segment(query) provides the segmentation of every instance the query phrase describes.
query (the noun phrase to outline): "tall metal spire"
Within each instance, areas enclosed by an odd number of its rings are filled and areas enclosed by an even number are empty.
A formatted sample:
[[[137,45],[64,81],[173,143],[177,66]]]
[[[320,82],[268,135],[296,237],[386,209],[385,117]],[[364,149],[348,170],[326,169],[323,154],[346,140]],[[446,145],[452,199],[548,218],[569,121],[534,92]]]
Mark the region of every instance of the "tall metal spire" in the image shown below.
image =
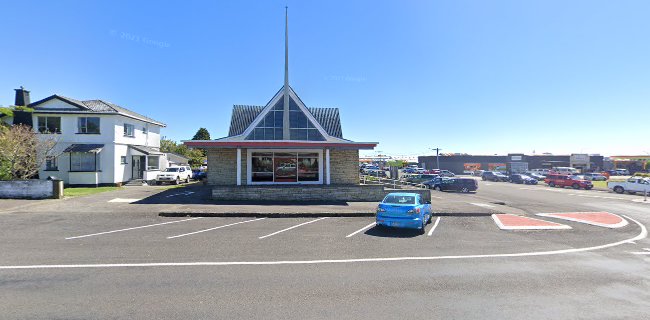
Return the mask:
[[[283,93],[284,97],[283,102],[283,140],[290,140],[290,122],[289,112],[290,108],[289,95],[289,86],[288,65],[289,61],[288,54],[288,8],[289,7],[285,6],[285,61],[284,80]]]

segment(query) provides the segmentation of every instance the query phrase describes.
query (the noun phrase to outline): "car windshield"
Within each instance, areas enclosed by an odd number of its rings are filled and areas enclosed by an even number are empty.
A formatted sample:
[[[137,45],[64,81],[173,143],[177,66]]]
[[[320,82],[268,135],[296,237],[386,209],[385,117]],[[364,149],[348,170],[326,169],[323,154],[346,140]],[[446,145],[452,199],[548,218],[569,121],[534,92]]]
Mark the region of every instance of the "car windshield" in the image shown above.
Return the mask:
[[[179,170],[179,168],[168,168],[167,167],[166,172],[178,172]]]
[[[389,195],[384,199],[383,203],[392,204],[415,204],[415,198],[414,196],[406,195]]]

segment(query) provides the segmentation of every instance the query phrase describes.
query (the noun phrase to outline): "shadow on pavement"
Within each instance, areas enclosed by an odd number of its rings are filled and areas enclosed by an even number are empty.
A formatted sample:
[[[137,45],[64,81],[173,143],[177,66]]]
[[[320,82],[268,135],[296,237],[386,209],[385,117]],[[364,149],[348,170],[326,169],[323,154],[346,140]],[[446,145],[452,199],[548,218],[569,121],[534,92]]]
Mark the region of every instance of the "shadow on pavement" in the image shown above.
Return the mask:
[[[134,204],[208,204],[213,203],[210,198],[211,188],[199,183],[194,183],[178,187],[173,187],[160,192],[138,201],[131,203]]]
[[[416,237],[421,235],[420,231],[415,229],[398,228],[384,227],[375,226],[363,233],[370,236],[378,237],[393,238],[411,238]]]

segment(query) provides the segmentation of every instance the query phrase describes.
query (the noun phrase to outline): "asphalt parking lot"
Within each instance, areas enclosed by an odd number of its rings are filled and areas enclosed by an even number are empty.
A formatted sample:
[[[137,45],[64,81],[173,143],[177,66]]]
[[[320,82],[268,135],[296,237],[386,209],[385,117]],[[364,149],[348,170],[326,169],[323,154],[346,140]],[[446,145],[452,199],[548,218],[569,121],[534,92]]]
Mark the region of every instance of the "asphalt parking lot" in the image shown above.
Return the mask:
[[[4,293],[0,313],[9,318],[229,318],[388,318],[429,316],[435,318],[520,318],[524,311],[527,318],[642,318],[650,308],[650,247],[646,226],[650,224],[650,207],[641,197],[603,192],[481,182],[478,194],[432,192],[432,199],[439,212],[422,236],[412,231],[375,228],[371,217],[260,218],[256,217],[161,217],[160,210],[199,201],[201,206],[210,206],[200,186],[170,190],[138,188],[43,204],[22,203],[1,209],[0,224],[4,227],[0,239],[0,292]],[[490,214],[510,214],[564,225],[571,228],[531,230],[502,230]],[[538,215],[539,213],[610,212],[628,223],[614,228]]]

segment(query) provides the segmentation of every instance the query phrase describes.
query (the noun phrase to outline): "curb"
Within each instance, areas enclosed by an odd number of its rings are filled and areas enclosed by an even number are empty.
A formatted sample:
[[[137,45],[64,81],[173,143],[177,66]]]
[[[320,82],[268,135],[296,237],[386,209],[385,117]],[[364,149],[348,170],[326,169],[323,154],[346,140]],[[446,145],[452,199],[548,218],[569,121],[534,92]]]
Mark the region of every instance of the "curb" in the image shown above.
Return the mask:
[[[369,212],[324,212],[302,213],[274,212],[257,213],[249,212],[211,212],[207,211],[203,212],[197,211],[161,211],[158,216],[167,217],[235,217],[256,218],[260,218],[264,217],[269,218],[306,218],[329,217],[375,217],[376,213],[375,211]],[[490,216],[494,213],[472,212],[433,212],[432,216],[448,216],[471,217],[485,217]]]
[[[159,212],[159,216],[168,217],[252,217],[259,218],[263,217],[270,218],[302,218],[309,217],[313,218],[318,217],[375,217],[375,212],[330,212],[306,213],[269,212],[263,213],[251,213],[223,212],[173,212]]]

